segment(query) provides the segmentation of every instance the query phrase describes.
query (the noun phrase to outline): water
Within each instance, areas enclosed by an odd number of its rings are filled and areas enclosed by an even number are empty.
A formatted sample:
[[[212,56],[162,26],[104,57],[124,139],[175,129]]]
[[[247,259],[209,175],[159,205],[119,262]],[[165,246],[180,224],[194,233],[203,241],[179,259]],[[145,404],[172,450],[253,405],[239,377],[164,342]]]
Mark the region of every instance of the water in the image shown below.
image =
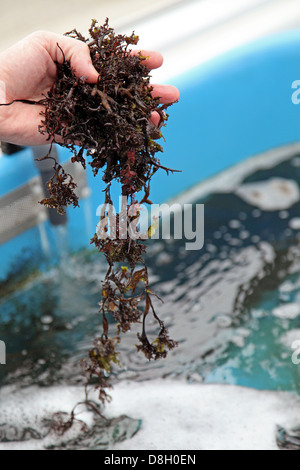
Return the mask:
[[[207,195],[194,201],[205,204],[205,245],[201,251],[185,251],[185,240],[162,240],[149,242],[147,260],[150,267],[153,290],[164,299],[164,304],[157,303],[157,310],[169,328],[171,337],[179,341],[179,347],[168,355],[166,360],[148,363],[143,356],[136,353],[136,327],[122,338],[120,349],[121,368],[115,368],[112,373],[112,383],[125,379],[137,382],[162,378],[183,379],[190,383],[225,384],[240,385],[261,390],[300,392],[300,368],[292,362],[293,342],[300,339],[300,197],[298,185],[300,174],[300,157],[296,156],[267,169],[253,171],[233,191],[221,192],[217,186]],[[101,319],[98,312],[101,284],[107,267],[97,252],[84,251],[63,259],[60,268],[52,268],[46,272],[33,275],[14,292],[9,291],[1,300],[1,339],[7,343],[7,365],[0,368],[3,408],[9,401],[13,390],[16,405],[28,390],[31,396],[39,396],[42,386],[43,396],[35,423],[36,439],[46,437],[48,431],[41,431],[41,419],[51,412],[62,411],[60,407],[81,398],[79,360],[86,355],[94,337],[101,334]],[[104,448],[137,432],[141,423],[126,416],[106,424],[107,434],[95,444],[87,435],[84,443],[79,439],[80,428],[69,441],[74,448],[89,447]],[[29,419],[22,407],[20,415],[7,413],[0,420],[2,440],[32,439],[32,434],[23,432]],[[54,401],[48,398],[58,386],[65,394],[71,393],[72,399],[63,403],[62,394]],[[46,446],[58,447],[66,443],[51,437]],[[148,328],[151,335],[157,331],[150,321]],[[100,424],[93,418],[91,428]],[[8,423],[17,433],[7,431]],[[111,333],[116,327],[111,323]]]

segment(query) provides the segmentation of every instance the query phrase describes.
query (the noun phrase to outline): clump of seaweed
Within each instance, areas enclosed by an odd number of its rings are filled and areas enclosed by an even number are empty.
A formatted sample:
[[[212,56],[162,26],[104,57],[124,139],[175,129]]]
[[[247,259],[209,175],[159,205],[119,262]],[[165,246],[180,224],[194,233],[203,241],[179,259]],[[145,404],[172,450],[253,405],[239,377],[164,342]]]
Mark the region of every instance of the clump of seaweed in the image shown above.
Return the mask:
[[[78,199],[74,191],[77,185],[74,181],[72,176],[66,173],[61,165],[57,162],[55,158],[48,156],[46,157],[54,160],[54,164],[53,168],[55,172],[47,184],[50,197],[43,199],[42,204],[50,208],[57,209],[58,214],[65,215],[65,207],[72,204],[75,208],[79,206]]]
[[[102,299],[99,304],[102,317],[102,335],[96,338],[87,358],[82,361],[83,372],[87,379],[86,390],[88,385],[96,382],[101,403],[110,400],[105,388],[110,387],[107,380],[113,363],[119,364],[116,347],[120,340],[119,334],[127,332],[134,323],[142,323],[142,330],[138,337],[137,350],[143,352],[148,360],[166,357],[168,351],[176,347],[177,343],[169,337],[167,328],[157,314],[153,304],[153,297],[159,298],[150,288],[148,270],[143,257],[146,249],[145,240],[152,232],[150,225],[147,235],[139,233],[138,224],[141,204],[153,204],[149,198],[151,177],[161,168],[167,173],[175,171],[161,165],[156,153],[164,151],[157,140],[162,138],[161,127],[165,125],[169,115],[164,111],[173,103],[160,104],[160,99],[152,96],[149,71],[145,64],[145,57],[138,53],[132,53],[128,46],[137,44],[139,39],[134,32],[129,36],[116,34],[107,21],[101,26],[93,19],[87,39],[75,29],[65,34],[88,45],[93,65],[100,75],[96,84],[87,83],[85,77],[78,78],[58,45],[64,60],[57,64],[57,77],[48,94],[38,104],[43,104],[42,121],[39,131],[46,136],[50,144],[57,143],[69,149],[73,153],[72,161],[81,163],[84,169],[90,163],[95,177],[102,169],[105,186],[104,201],[98,229],[91,241],[106,258],[108,269],[102,285]],[[76,186],[71,175],[66,174],[61,166],[54,161],[54,175],[48,183],[49,197],[41,201],[46,207],[56,208],[62,215],[68,205],[78,206],[78,199],[75,193]],[[111,185],[115,179],[121,184],[122,211],[116,214],[114,234],[111,222],[111,208],[113,204],[110,191]],[[146,328],[146,318],[151,314],[156,321],[159,329],[158,337],[153,342],[148,339]],[[109,338],[109,316],[115,320],[119,335],[115,338]],[[158,120],[157,126],[152,122],[153,112]],[[142,190],[142,197],[138,202],[138,195]],[[135,237],[131,235],[134,226]],[[74,415],[67,426],[74,421]],[[63,430],[62,425],[57,426]]]
[[[45,107],[40,132],[47,135],[51,143],[56,142],[70,149],[73,154],[72,161],[81,163],[85,169],[88,159],[95,176],[103,169],[103,180],[106,184],[104,204],[101,214],[100,227],[91,241],[106,258],[108,265],[108,270],[102,285],[102,299],[100,305],[103,328],[102,336],[96,339],[87,359],[82,361],[83,370],[90,384],[96,376],[100,399],[103,403],[108,397],[105,390],[112,363],[118,363],[116,348],[120,338],[109,338],[109,327],[108,316],[112,316],[117,324],[118,333],[130,331],[132,323],[142,323],[142,331],[138,336],[137,350],[143,352],[148,360],[164,357],[178,344],[169,338],[167,329],[156,313],[152,300],[155,296],[149,285],[148,271],[143,258],[146,249],[143,236],[132,238],[130,230],[133,223],[138,233],[139,206],[145,203],[152,204],[150,200],[150,179],[160,167],[168,173],[171,169],[162,166],[156,155],[163,148],[155,141],[162,137],[161,128],[168,119],[165,109],[172,104],[160,105],[159,98],[152,98],[149,71],[144,64],[145,57],[131,52],[128,46],[137,44],[138,38],[134,32],[129,36],[117,34],[108,26],[108,20],[100,27],[94,19],[89,30],[90,37],[86,38],[75,29],[65,34],[88,44],[93,65],[99,74],[98,82],[92,85],[86,82],[84,77],[78,79],[67,60],[57,64],[57,79],[43,102]],[[70,176],[65,174],[56,162],[54,166],[55,173],[48,186],[50,196],[40,203],[57,208],[61,214],[67,204],[79,205],[74,191],[75,186]],[[121,213],[116,215],[116,230],[112,237],[112,228],[109,224],[112,201],[110,191],[111,183],[114,179],[121,183],[124,210],[129,215],[125,220]],[[146,330],[146,318],[151,313],[158,324],[160,330],[156,339],[150,343]],[[154,125],[151,119],[155,111],[159,117],[158,126]],[[137,194],[144,191],[144,195],[138,203]]]

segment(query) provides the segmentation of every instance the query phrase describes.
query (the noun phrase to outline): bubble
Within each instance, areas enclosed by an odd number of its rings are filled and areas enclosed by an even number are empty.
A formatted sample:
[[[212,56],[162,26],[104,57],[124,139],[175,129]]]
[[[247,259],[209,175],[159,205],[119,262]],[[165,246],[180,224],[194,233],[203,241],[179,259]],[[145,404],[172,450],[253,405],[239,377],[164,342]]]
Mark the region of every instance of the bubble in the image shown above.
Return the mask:
[[[250,232],[246,230],[244,230],[239,233],[239,238],[242,240],[249,238],[250,234]]]
[[[237,346],[238,347],[243,348],[245,345],[245,338],[241,335],[235,335],[230,338],[230,342]]]
[[[54,319],[53,318],[53,317],[49,315],[46,315],[42,316],[40,320],[43,325],[48,325],[52,323]]]
[[[232,324],[232,318],[228,315],[220,315],[216,317],[215,321],[218,327],[223,328],[227,328],[231,326]]]
[[[290,303],[274,308],[276,309],[273,309],[272,313],[275,317],[283,319],[293,319],[297,318],[300,314],[300,305],[296,303]]]
[[[292,218],[289,222],[289,225],[291,229],[296,230],[300,230],[300,217],[294,217],[296,218]]]
[[[159,266],[166,265],[172,262],[172,256],[169,254],[165,252],[162,252],[158,254],[156,258],[156,264]]]
[[[206,243],[206,250],[211,253],[215,253],[217,250],[216,246],[212,244],[208,243],[207,245]]]
[[[288,281],[286,281],[280,286],[279,287],[279,292],[285,293],[289,293],[293,291],[294,290],[294,286],[292,282]]]
[[[232,237],[230,233],[226,233],[223,238],[224,238],[225,241],[228,241],[232,239]]]
[[[280,337],[280,343],[287,347],[289,350],[291,347],[291,346],[295,341],[300,340],[300,329],[293,329],[289,331],[288,331]]]
[[[300,200],[300,193],[298,185],[294,180],[281,178],[271,178],[265,181],[244,184],[236,190],[236,194],[247,203],[257,207],[262,210],[273,211],[287,209]],[[260,213],[253,211],[252,215],[255,217]]]
[[[234,238],[233,238],[227,242],[232,246],[240,246],[241,244],[241,240]]]
[[[222,233],[220,231],[216,231],[215,233],[214,231],[213,237],[216,239],[220,239],[222,237]]]
[[[260,237],[258,235],[254,235],[251,237],[251,241],[255,244],[259,242],[260,241]]]
[[[278,215],[279,217],[279,218],[283,219],[287,219],[289,216],[289,212],[287,211],[280,211]]]
[[[240,220],[246,220],[247,218],[247,214],[244,212],[240,212],[238,216]]]
[[[256,209],[251,212],[253,213],[251,213],[254,218],[256,218],[260,217],[262,213],[261,212],[259,209]]]
[[[235,219],[234,219],[230,221],[229,222],[228,224],[231,229],[236,229],[240,228],[241,224],[240,221],[239,221]]]

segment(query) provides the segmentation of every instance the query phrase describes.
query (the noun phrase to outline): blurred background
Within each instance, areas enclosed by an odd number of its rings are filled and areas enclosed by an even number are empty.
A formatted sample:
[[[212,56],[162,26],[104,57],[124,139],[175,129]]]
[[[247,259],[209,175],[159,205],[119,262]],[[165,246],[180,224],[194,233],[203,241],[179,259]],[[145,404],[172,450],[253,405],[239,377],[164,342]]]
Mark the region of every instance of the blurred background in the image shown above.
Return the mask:
[[[0,24],[1,28],[0,51],[8,47],[26,35],[36,30],[49,30],[59,33],[64,33],[76,27],[83,34],[87,31],[91,19],[96,18],[101,24],[108,16],[112,27],[123,33],[135,30],[141,39],[139,46],[161,51],[165,58],[165,65],[161,70],[153,72],[155,78],[164,81],[176,74],[242,44],[277,31],[300,27],[300,0],[150,0],[112,0],[108,2],[104,0],[57,0],[45,1],[37,0],[9,2],[2,0]]]

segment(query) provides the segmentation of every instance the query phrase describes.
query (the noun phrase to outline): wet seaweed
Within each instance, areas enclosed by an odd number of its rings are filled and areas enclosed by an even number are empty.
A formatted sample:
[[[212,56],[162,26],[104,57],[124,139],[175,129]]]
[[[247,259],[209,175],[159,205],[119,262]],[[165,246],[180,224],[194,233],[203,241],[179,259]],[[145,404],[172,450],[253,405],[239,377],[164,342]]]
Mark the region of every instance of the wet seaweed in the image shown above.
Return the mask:
[[[176,347],[177,343],[169,337],[167,328],[157,314],[153,304],[153,297],[157,297],[150,288],[148,270],[143,257],[146,250],[143,234],[135,238],[131,237],[132,223],[138,233],[139,209],[142,204],[152,204],[149,198],[151,177],[161,168],[168,173],[174,171],[161,165],[156,153],[164,151],[157,140],[162,138],[161,128],[165,125],[169,115],[164,111],[173,103],[161,105],[158,98],[153,98],[149,70],[144,64],[145,58],[139,53],[134,55],[128,46],[138,44],[138,37],[134,32],[129,36],[118,34],[109,26],[108,20],[101,26],[93,19],[89,32],[89,39],[85,37],[75,29],[65,34],[88,45],[93,65],[100,75],[96,84],[88,84],[84,77],[78,78],[63,55],[63,63],[57,63],[57,79],[43,102],[44,107],[42,124],[39,130],[52,143],[59,143],[73,152],[72,162],[80,162],[85,170],[88,162],[92,167],[94,176],[103,171],[102,180],[106,183],[104,202],[98,230],[90,241],[106,258],[108,269],[101,288],[102,299],[99,305],[102,316],[102,335],[96,338],[87,358],[82,360],[83,373],[87,378],[87,385],[93,382],[96,376],[99,398],[103,403],[110,398],[105,389],[109,386],[107,380],[113,364],[119,364],[117,346],[120,340],[120,333],[126,333],[134,323],[142,323],[142,332],[138,334],[137,351],[143,352],[148,360],[166,357],[168,351]],[[63,213],[68,204],[78,205],[78,199],[74,191],[76,186],[71,176],[65,174],[61,166],[55,162],[53,178],[48,183],[50,197],[40,202],[51,208],[56,207],[59,213]],[[113,204],[110,191],[113,180],[120,182],[123,199],[123,210],[129,215],[125,221],[121,213],[116,215],[116,232],[113,238],[110,223],[110,211]],[[150,313],[159,326],[159,334],[153,342],[148,339],[145,320]],[[117,323],[118,333],[117,338],[109,338],[109,316]],[[154,125],[152,118],[154,112],[158,117],[158,124]],[[138,203],[137,195],[141,190],[144,194]]]
[[[79,162],[86,170],[87,164],[91,165],[95,178],[101,170],[105,185],[103,206],[98,229],[90,242],[106,257],[108,269],[101,288],[102,299],[99,304],[102,321],[102,335],[96,338],[87,358],[82,360],[83,373],[87,380],[85,392],[92,383],[98,389],[100,402],[104,403],[110,398],[106,390],[109,386],[108,378],[113,364],[119,364],[117,346],[120,340],[120,333],[127,333],[136,322],[142,325],[142,331],[138,335],[137,351],[142,351],[148,360],[164,358],[178,344],[168,336],[168,330],[154,308],[153,298],[158,298],[150,288],[148,271],[144,258],[146,250],[145,240],[154,232],[151,225],[146,234],[139,233],[140,205],[150,204],[150,184],[153,176],[160,168],[168,174],[175,171],[162,165],[157,155],[164,150],[157,140],[163,138],[161,130],[169,117],[165,110],[174,103],[160,104],[160,97],[153,97],[149,70],[145,64],[145,57],[140,53],[132,53],[129,46],[138,44],[139,37],[133,32],[130,36],[115,33],[106,20],[100,27],[95,19],[91,22],[88,39],[75,29],[65,34],[87,44],[93,64],[99,75],[97,83],[93,84],[87,83],[86,77],[77,77],[59,44],[63,60],[57,63],[57,77],[48,94],[37,103],[43,105],[42,120],[39,130],[51,144],[57,143],[73,152],[72,162]],[[55,208],[63,215],[68,205],[79,206],[75,183],[71,175],[67,174],[58,162],[54,161],[54,173],[48,184],[49,196],[40,202],[47,207]],[[116,214],[116,229],[112,235],[111,216],[111,185],[114,180],[120,183],[123,203],[121,212]],[[150,341],[147,335],[147,318],[150,314],[157,323],[159,331],[156,339]],[[117,337],[109,338],[109,320],[112,316],[117,326]],[[58,420],[57,429],[63,431],[76,419],[74,413],[66,424]],[[50,153],[43,158],[52,158]],[[135,236],[131,236],[134,227]],[[156,115],[155,125],[153,119]]]

